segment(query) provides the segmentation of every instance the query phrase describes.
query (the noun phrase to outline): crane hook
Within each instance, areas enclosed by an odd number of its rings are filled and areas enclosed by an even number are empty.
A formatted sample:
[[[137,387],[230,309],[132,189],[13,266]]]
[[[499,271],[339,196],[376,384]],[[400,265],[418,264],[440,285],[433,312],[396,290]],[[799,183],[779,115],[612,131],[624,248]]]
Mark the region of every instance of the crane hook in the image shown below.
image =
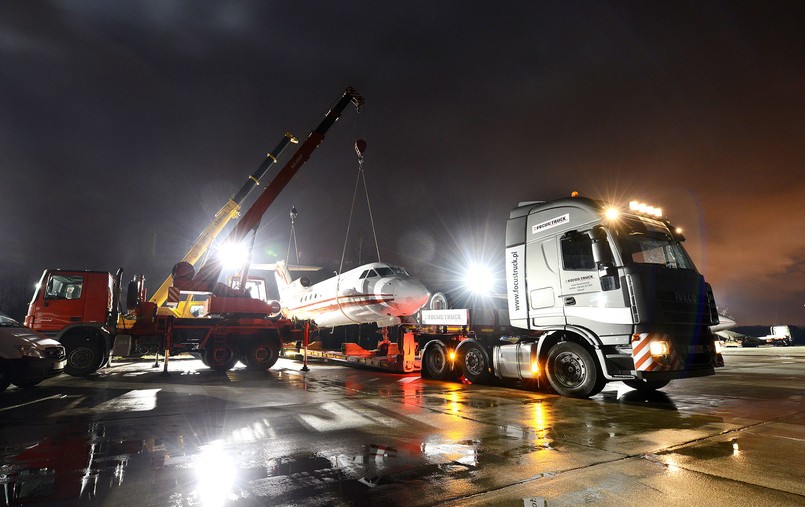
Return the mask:
[[[367,145],[366,141],[362,139],[358,139],[355,143],[355,150],[358,156],[358,157],[362,158],[366,149]]]

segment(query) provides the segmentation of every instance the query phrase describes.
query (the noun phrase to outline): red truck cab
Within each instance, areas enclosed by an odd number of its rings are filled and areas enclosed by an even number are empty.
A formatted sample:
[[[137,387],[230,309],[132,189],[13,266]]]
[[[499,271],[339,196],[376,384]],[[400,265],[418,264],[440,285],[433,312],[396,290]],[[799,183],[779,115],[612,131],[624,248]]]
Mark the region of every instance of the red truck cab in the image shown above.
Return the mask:
[[[66,270],[45,270],[31,301],[25,321],[25,325],[44,334],[53,336],[75,324],[96,323],[100,325],[106,324],[113,309],[113,277],[109,272]]]

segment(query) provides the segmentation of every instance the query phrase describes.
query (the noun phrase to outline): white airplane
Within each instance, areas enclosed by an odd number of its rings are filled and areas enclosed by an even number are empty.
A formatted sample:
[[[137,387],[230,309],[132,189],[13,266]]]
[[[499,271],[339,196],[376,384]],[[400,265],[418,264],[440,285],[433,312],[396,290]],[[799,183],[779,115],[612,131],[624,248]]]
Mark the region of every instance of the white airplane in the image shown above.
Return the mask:
[[[380,328],[400,324],[401,318],[415,314],[429,299],[429,292],[420,282],[412,277],[402,268],[379,262],[364,265],[313,285],[304,277],[293,281],[285,262],[278,261],[274,270],[283,311],[287,316],[305,320],[312,320],[320,327],[333,327],[357,324],[376,323]]]

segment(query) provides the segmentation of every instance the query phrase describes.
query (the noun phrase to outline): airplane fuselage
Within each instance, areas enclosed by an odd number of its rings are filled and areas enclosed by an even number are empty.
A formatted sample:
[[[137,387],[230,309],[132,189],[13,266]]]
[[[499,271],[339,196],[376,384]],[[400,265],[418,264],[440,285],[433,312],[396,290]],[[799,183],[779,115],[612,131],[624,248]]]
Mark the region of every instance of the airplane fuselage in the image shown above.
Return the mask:
[[[310,286],[305,287],[297,281],[288,284],[287,271],[277,270],[278,286],[283,283],[286,287],[280,290],[283,311],[289,316],[304,320],[313,320],[319,327],[332,327],[355,324],[376,323],[380,326],[398,325],[401,317],[413,315],[428,301],[429,294],[426,288],[403,269],[383,263],[370,263]]]

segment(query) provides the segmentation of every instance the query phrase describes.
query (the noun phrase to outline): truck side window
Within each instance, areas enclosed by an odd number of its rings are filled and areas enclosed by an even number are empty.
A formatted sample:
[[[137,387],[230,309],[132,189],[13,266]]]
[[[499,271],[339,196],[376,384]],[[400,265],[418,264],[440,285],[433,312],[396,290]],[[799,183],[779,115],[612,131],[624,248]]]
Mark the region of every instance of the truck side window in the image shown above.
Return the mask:
[[[61,299],[79,299],[81,295],[83,283],[83,276],[79,275],[52,275],[48,282],[44,297],[46,300]]]
[[[563,269],[576,271],[581,270],[594,270],[596,267],[593,256],[592,249],[592,241],[587,234],[581,234],[575,232],[566,234],[562,237],[561,242]]]

